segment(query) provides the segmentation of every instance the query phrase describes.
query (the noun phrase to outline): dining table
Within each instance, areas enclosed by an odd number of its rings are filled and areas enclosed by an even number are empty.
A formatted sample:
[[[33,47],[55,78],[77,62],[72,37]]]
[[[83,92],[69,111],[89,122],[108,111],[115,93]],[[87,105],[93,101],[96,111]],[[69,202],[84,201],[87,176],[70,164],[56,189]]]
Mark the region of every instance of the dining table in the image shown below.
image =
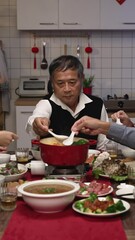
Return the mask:
[[[123,199],[130,204],[130,208],[128,211],[116,216],[106,217],[100,217],[86,216],[81,214],[74,211],[71,203],[66,209],[61,212],[52,214],[40,213],[35,212],[24,202],[22,197],[18,197],[17,202],[17,208],[13,211],[4,211],[0,209],[0,240],[38,240],[42,239],[47,240],[63,240],[64,238],[67,240],[83,240],[81,239],[90,240],[130,240],[135,240],[135,199]],[[120,183],[110,179],[103,177],[101,177],[96,181],[108,183],[113,187],[113,191],[110,195],[117,198],[116,193],[117,187]],[[45,177],[40,175],[32,176],[30,169],[26,174],[25,179],[31,181],[44,178]],[[86,172],[86,180],[89,181],[93,180],[93,176],[91,176],[91,171]],[[78,200],[77,196],[74,201]]]

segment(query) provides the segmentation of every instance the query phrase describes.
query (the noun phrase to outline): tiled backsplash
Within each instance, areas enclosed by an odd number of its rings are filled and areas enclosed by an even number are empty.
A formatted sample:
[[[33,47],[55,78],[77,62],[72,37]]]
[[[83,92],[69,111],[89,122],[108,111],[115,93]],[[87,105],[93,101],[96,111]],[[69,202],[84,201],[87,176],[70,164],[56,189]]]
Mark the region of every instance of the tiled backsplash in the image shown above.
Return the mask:
[[[43,39],[47,43],[46,50],[46,58],[49,63],[56,57],[64,53],[64,44],[67,44],[67,54],[72,54],[76,56],[76,50],[78,43],[80,46],[80,50],[81,60],[85,69],[85,73],[95,75],[93,94],[101,97],[105,99],[107,94],[112,95],[122,96],[127,93],[130,98],[135,98],[135,31],[57,31],[36,31],[36,44],[39,49],[39,53],[36,54],[37,60],[37,69],[33,70],[33,60],[34,56],[31,50],[34,44],[33,37],[34,32],[28,31],[17,31],[16,24],[16,0],[0,0],[0,40],[2,40],[7,59],[9,76],[11,87],[11,112],[6,118],[6,127],[11,130],[15,130],[15,111],[14,102],[17,97],[14,90],[18,87],[20,76],[48,76],[48,70],[41,70],[40,65],[43,57],[42,54],[42,43]],[[93,50],[91,54],[90,53],[91,68],[87,70],[87,55],[85,52],[85,48],[88,44],[88,35],[90,35],[90,44]]]

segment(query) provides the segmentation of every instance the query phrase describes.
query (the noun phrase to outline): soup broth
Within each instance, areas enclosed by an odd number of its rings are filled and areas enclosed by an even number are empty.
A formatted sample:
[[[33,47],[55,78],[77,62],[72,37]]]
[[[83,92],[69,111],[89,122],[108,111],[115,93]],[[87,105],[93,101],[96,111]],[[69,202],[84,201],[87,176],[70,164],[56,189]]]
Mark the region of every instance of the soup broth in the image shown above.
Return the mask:
[[[36,184],[38,185],[29,186],[25,187],[24,190],[25,191],[30,193],[41,194],[50,194],[61,193],[70,191],[74,188],[72,186],[68,186],[55,184]]]

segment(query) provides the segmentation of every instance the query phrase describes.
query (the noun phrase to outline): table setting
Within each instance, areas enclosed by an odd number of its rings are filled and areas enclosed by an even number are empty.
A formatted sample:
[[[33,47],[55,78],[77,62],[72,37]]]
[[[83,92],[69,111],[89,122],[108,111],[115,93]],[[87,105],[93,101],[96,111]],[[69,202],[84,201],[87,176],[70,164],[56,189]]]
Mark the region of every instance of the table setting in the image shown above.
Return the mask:
[[[61,240],[64,238],[71,240],[78,239],[101,239],[108,240],[108,232],[111,240],[119,239],[123,240],[130,239],[130,234],[134,236],[135,230],[135,224],[134,217],[135,213],[134,186],[128,183],[128,179],[122,181],[116,181],[112,178],[110,176],[106,177],[100,175],[98,177],[93,174],[93,163],[90,163],[89,169],[87,171],[83,169],[83,176],[78,183],[78,181],[71,179],[62,174],[62,176],[54,177],[49,177],[47,172],[48,162],[47,164],[41,159],[34,159],[32,155],[29,153],[32,158],[28,160],[28,162],[22,164],[18,163],[26,168],[26,172],[20,178],[15,180],[17,182],[21,181],[16,188],[18,196],[16,202],[16,207],[11,211],[0,210],[0,214],[6,225],[1,222],[0,233],[1,240],[11,240],[12,233],[14,233],[14,240],[30,238],[31,240],[38,239],[53,239],[53,238]],[[45,199],[51,206],[58,202],[53,199],[56,197],[64,199],[65,195],[68,200],[70,199],[62,209],[57,211],[56,209],[49,213],[50,209],[49,206],[45,209],[35,209],[35,205],[31,205],[31,197],[38,198],[40,193],[35,193],[27,192],[26,188],[31,185],[32,189],[35,184],[41,184],[43,189],[43,184],[52,183],[54,184],[58,183],[67,186],[72,185],[71,189],[63,193],[59,193],[53,192],[56,186],[44,186],[44,196],[40,196],[38,200],[40,207],[42,204],[42,200]],[[99,207],[94,213],[90,206],[96,202],[100,204],[109,201],[107,208],[101,211]],[[10,158],[10,162],[16,162],[15,155],[14,153]],[[87,206],[87,199],[90,203],[93,193],[95,198],[91,203],[89,207]],[[96,154],[96,158],[100,155],[100,151]],[[42,158],[42,152],[40,152],[41,156]],[[86,159],[89,158],[87,154]],[[51,200],[53,201],[51,205]]]

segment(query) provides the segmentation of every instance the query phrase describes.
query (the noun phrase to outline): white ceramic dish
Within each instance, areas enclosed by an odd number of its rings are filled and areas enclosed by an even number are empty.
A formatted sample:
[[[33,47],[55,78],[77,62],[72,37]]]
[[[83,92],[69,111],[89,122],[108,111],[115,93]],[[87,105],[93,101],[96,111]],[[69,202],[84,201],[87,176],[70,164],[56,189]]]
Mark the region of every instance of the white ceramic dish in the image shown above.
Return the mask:
[[[125,205],[125,210],[121,211],[122,212],[111,213],[101,214],[95,213],[91,213],[83,212],[78,209],[75,207],[75,202],[72,206],[73,210],[83,215],[91,216],[96,217],[107,217],[116,216],[122,214],[130,209],[130,204],[127,202],[123,200],[122,200],[124,207]],[[115,203],[118,201],[120,200],[116,198],[113,198]],[[105,198],[101,197],[97,198],[100,200],[105,200]],[[81,201],[85,201],[87,199],[81,199],[83,200],[79,200]]]
[[[49,179],[45,180],[41,180],[33,181],[25,183],[18,187],[18,190],[20,194],[21,192],[24,201],[34,210],[41,213],[53,213],[62,211],[71,203],[72,203],[76,195],[76,193],[79,189],[79,185],[71,181],[60,180],[52,179],[47,180]],[[27,186],[37,185],[38,184],[44,184],[42,185],[49,184],[60,184],[73,187],[72,188],[72,189],[66,192],[61,193],[43,194],[37,194],[26,192],[24,188]],[[44,185],[43,188],[45,187]]]
[[[18,169],[24,171],[22,173],[10,175],[4,175],[5,177],[5,181],[8,182],[16,181],[21,178],[23,178],[23,177],[27,171],[28,170],[26,166],[22,164],[18,164]],[[1,169],[1,167],[5,167],[7,165],[5,164],[1,164],[0,167]]]
[[[0,165],[6,163],[8,163],[10,160],[10,154],[4,153],[0,153]]]
[[[32,153],[34,159],[39,160],[41,160],[41,154],[39,150],[37,150],[31,149],[31,153]]]
[[[130,199],[134,199],[134,198],[133,194],[129,195],[123,195],[126,194],[130,193],[131,192],[126,190],[128,189],[123,190],[125,189],[120,189],[122,190],[118,190],[117,189],[116,194],[119,198],[120,193],[121,194],[124,194],[122,195],[121,196],[121,198]]]
[[[99,197],[105,196],[113,192],[113,188],[111,186],[107,186],[111,189],[106,193],[102,194],[97,194],[98,198]],[[90,196],[90,192],[89,194],[78,194],[75,196],[83,198],[86,197],[86,198]],[[89,185],[91,183],[85,182],[86,185]]]
[[[126,194],[133,192],[133,191],[135,187],[133,185],[125,184],[121,184],[117,186],[117,188],[120,189],[116,191],[116,195],[118,196],[121,195],[121,198],[130,199],[134,199],[134,198],[133,194],[127,195],[123,195]]]

